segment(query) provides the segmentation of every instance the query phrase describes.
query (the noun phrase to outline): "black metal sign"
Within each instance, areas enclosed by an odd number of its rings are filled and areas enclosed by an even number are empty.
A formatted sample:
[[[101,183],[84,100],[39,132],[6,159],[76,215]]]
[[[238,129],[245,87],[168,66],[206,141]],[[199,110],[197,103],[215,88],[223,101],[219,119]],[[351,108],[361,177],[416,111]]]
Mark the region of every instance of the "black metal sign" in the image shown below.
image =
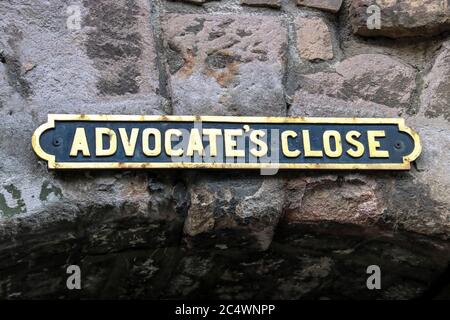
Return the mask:
[[[272,168],[279,169],[366,169],[407,170],[421,152],[419,135],[406,126],[403,119],[391,118],[305,118],[196,116],[136,116],[114,115],[48,115],[48,122],[40,126],[33,135],[32,142],[33,148],[37,155],[48,162],[48,167],[52,169],[125,169],[170,168],[252,169]]]

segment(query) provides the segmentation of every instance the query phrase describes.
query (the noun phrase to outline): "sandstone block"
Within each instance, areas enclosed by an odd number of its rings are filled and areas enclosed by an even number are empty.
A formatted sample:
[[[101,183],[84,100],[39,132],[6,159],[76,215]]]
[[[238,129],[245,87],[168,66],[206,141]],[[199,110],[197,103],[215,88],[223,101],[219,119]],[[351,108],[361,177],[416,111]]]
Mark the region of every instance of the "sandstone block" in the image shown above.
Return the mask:
[[[193,14],[181,15],[171,14],[165,17],[163,24],[169,62],[171,90],[173,97],[174,114],[211,115],[259,115],[264,116],[285,114],[285,105],[282,81],[284,69],[284,58],[287,41],[287,33],[279,18],[272,17],[224,15],[197,15]]]
[[[416,89],[415,76],[416,78],[416,72],[414,68],[398,60],[382,54],[362,54],[348,58],[337,65],[334,72],[320,72],[303,76],[303,85],[304,89],[312,93],[320,93],[346,100],[356,100],[360,99],[395,108],[402,108],[406,110],[410,107],[411,100]]]
[[[450,97],[450,43],[448,40],[443,46],[437,57],[431,70],[424,79],[424,89],[422,94],[421,101],[420,113],[424,114],[426,117],[435,118],[441,117],[450,122],[450,109],[449,105]]]
[[[333,48],[331,40],[331,35],[328,27],[322,18],[314,17],[308,18],[297,18],[296,22],[297,28],[297,45],[301,59],[314,60],[318,59],[323,60],[329,60],[333,58]]]
[[[361,175],[348,175],[341,182],[336,175],[320,175],[303,177],[288,180],[286,187],[285,219],[290,223],[302,223],[314,221],[332,221],[345,224],[355,224],[366,225],[378,220],[382,214],[384,205],[378,194],[377,183],[373,178]]]
[[[196,178],[189,188],[191,197],[190,206],[184,229],[188,241],[195,246],[201,246],[206,245],[206,239],[210,239],[208,246],[215,245],[223,245],[227,248],[239,246],[248,249],[266,250],[272,240],[274,229],[281,213],[283,200],[283,180],[276,177],[265,177],[254,175],[247,177],[243,177],[235,175],[232,177],[225,174],[219,175],[203,175]]]

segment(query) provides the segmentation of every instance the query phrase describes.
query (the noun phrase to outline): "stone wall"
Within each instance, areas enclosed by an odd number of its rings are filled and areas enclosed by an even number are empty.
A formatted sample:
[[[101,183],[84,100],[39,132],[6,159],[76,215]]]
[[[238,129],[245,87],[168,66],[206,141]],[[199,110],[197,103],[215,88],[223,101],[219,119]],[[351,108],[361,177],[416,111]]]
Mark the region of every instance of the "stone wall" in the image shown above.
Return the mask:
[[[450,123],[450,12],[448,0],[297,0],[235,0],[174,2],[163,0],[2,0],[0,10],[0,297],[13,299],[32,298],[266,298],[296,299],[357,298],[375,299],[450,298]],[[262,176],[252,171],[191,171],[187,170],[50,172],[31,150],[31,134],[46,118],[48,113],[221,115],[376,117],[402,117],[422,136],[423,153],[410,172],[283,171],[273,176]],[[83,290],[66,290],[66,267],[72,264],[81,266]],[[379,264],[382,272],[382,290],[366,289],[366,267]],[[375,3],[381,11],[381,29],[367,28],[368,8]]]

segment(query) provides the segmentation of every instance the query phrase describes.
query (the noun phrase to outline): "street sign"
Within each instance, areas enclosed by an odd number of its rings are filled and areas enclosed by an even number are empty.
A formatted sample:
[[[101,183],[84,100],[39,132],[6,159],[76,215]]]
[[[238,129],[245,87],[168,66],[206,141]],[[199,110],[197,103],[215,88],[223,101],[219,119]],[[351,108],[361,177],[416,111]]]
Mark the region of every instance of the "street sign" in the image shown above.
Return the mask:
[[[47,121],[34,132],[32,139],[33,149],[39,157],[48,162],[48,167],[52,169],[147,169],[170,168],[227,169],[262,169],[267,168],[288,169],[405,170],[410,169],[410,163],[418,157],[421,151],[419,135],[406,126],[403,119],[395,118],[325,118],[279,117],[179,116],[82,115],[64,115],[50,114]]]

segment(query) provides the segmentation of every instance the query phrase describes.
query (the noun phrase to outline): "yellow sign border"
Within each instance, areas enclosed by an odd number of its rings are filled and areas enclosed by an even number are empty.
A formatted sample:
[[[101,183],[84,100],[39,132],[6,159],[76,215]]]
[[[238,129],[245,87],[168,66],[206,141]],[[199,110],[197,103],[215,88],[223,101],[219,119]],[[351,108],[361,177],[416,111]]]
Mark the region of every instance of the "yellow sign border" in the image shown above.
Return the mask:
[[[157,115],[153,116],[145,115],[122,115],[48,114],[48,121],[36,129],[32,137],[32,147],[37,156],[47,161],[49,169],[161,169],[165,168],[192,169],[319,169],[342,170],[410,170],[411,162],[418,158],[422,150],[421,142],[418,134],[406,125],[404,119],[400,118],[338,118],[332,117],[328,118],[320,117],[264,117],[230,116],[187,116]],[[410,135],[414,141],[414,149],[411,154],[403,157],[403,164],[342,164],[280,163],[217,163],[169,162],[152,163],[122,162],[69,162],[57,163],[54,156],[47,153],[41,148],[39,141],[41,134],[49,129],[55,128],[55,121],[126,121],[135,122],[139,121],[154,122],[164,121],[179,122],[208,122],[231,123],[286,123],[341,124],[397,124],[400,132],[404,132]]]

